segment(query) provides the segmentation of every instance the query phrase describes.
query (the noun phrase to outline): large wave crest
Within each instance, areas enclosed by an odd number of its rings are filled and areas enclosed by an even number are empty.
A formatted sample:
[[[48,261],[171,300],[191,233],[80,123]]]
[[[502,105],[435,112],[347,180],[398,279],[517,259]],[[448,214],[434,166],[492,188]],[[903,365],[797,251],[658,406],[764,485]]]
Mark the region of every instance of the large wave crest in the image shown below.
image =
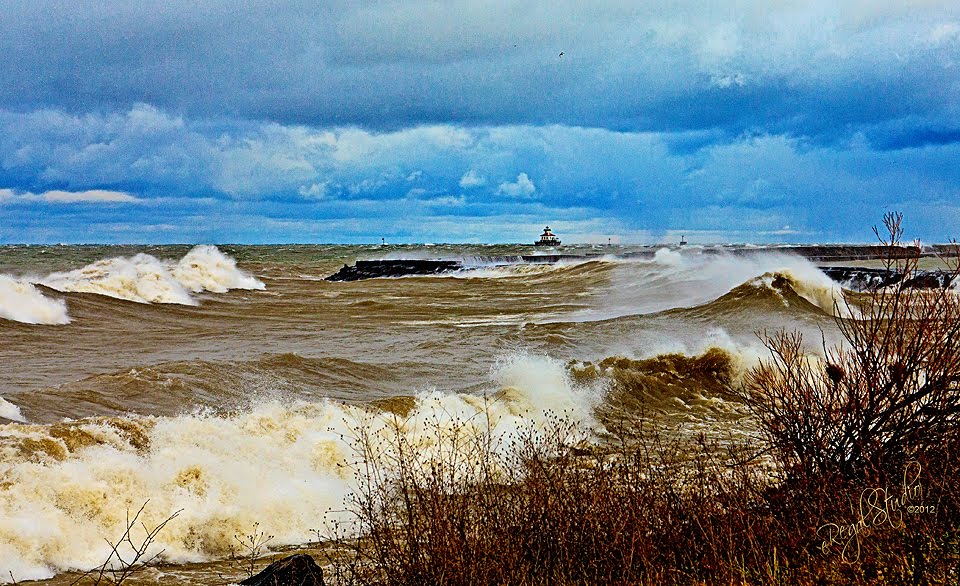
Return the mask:
[[[204,292],[223,293],[233,289],[261,290],[266,288],[260,280],[238,268],[234,259],[226,255],[214,246],[201,245],[193,248],[179,261],[166,261],[144,253],[129,257],[118,257],[100,260],[76,270],[53,273],[41,278],[25,279],[0,274],[0,318],[31,324],[68,324],[70,320],[65,301],[46,297],[34,284],[40,284],[63,293],[91,293],[139,303],[160,303],[186,305],[197,305],[193,294]]]

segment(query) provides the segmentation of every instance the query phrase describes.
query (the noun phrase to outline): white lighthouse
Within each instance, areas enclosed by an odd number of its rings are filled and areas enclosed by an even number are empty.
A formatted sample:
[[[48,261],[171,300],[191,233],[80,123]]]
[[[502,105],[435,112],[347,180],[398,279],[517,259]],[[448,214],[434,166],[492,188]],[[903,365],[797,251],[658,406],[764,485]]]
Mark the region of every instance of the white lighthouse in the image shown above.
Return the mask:
[[[561,240],[550,230],[549,226],[546,226],[543,232],[540,236],[538,240],[534,243],[537,246],[556,246],[561,244]]]

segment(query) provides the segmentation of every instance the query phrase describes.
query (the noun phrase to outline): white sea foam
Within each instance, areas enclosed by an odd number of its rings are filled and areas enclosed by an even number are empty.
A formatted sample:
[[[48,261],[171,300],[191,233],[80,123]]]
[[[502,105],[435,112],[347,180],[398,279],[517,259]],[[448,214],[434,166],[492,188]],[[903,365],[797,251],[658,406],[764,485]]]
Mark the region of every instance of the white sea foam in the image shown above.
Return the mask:
[[[31,324],[46,324],[51,325],[70,323],[65,302],[44,296],[33,284],[4,275],[0,275],[0,318]]]
[[[0,418],[4,418],[13,421],[24,422],[25,420],[19,407],[0,397]]]
[[[503,257],[503,262],[493,261],[482,262],[480,258],[465,259],[463,270],[439,274],[438,276],[469,279],[489,279],[536,275],[549,273],[562,270],[592,262],[607,261],[618,261],[614,258],[606,256],[598,256],[589,258],[564,259],[556,262],[538,262],[519,260],[510,260],[510,257]]]
[[[263,283],[237,268],[234,260],[220,252],[215,246],[196,246],[177,263],[160,260],[148,254],[138,254],[132,257],[121,257],[102,260],[70,272],[54,273],[41,280],[43,284],[60,291],[93,293],[141,303],[163,303],[187,305],[196,305],[196,300],[191,296],[191,292],[211,291],[221,293],[233,289],[264,289]]]
[[[320,527],[328,510],[340,510],[354,482],[351,464],[361,423],[371,439],[389,441],[390,434],[379,434],[395,425],[395,417],[331,402],[289,405],[267,401],[238,414],[223,416],[201,413],[171,417],[145,417],[122,420],[94,420],[75,423],[71,431],[36,425],[0,425],[0,541],[0,583],[8,579],[10,570],[17,580],[41,579],[71,568],[87,569],[102,563],[109,551],[104,539],[122,535],[127,509],[135,510],[149,498],[145,521],[150,527],[178,509],[183,512],[159,534],[151,555],[163,549],[165,559],[177,563],[228,556],[236,535],[248,534],[258,521],[262,530],[274,536],[273,546],[310,541],[312,529]],[[473,424],[501,438],[546,420],[548,409],[590,426],[590,408],[597,396],[571,382],[562,363],[542,357],[521,355],[502,360],[492,373],[491,398],[434,391],[419,393],[413,412],[403,418],[400,429],[414,445],[436,438],[437,425]]]
[[[676,308],[691,307],[712,301],[729,292],[734,288],[764,275],[779,272],[791,275],[795,281],[797,293],[832,314],[834,297],[840,294],[841,289],[810,261],[798,256],[773,252],[747,255],[715,254],[692,250],[678,251],[664,248],[657,251],[652,259],[632,259],[616,262],[605,294],[594,296],[599,301],[596,307],[562,318],[568,321],[590,321],[657,312]]]
[[[208,291],[217,293],[221,293],[234,289],[259,290],[265,289],[264,283],[238,269],[234,259],[226,255],[214,246],[206,245],[201,245],[195,247],[184,256],[173,269],[173,274],[177,281],[192,292]]]
[[[844,317],[850,317],[855,315],[853,308],[847,306],[843,300],[842,288],[812,264],[805,265],[799,264],[787,269],[782,269],[776,272],[789,279],[791,286],[797,294],[829,315],[838,315]],[[767,287],[773,288],[774,274],[768,273],[757,280]]]
[[[169,303],[187,305],[195,304],[188,290],[174,278],[168,266],[157,258],[147,254],[138,254],[129,258],[123,257],[100,260],[75,271],[51,274],[41,281],[45,285],[64,292],[74,292],[93,293],[141,303]]]

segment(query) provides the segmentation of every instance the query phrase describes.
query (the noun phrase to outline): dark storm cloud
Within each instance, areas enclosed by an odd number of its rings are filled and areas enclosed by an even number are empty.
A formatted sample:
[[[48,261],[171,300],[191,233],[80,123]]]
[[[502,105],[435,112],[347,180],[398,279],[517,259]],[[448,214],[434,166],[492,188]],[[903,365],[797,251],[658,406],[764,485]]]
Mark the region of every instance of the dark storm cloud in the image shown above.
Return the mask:
[[[712,237],[761,240],[858,239],[869,237],[868,227],[884,209],[901,209],[920,218],[915,234],[940,241],[953,235],[959,215],[960,144],[876,151],[864,135],[839,148],[781,135],[758,135],[711,142],[697,133],[642,133],[562,126],[421,126],[386,133],[353,128],[323,129],[267,123],[212,124],[176,116],[143,104],[125,112],[106,115],[70,115],[60,112],[0,113],[0,185],[0,217],[4,241],[89,241],[107,237],[115,241],[326,241],[368,241],[374,234],[389,233],[412,240],[443,241],[481,233],[491,242],[523,239],[509,226],[510,218],[543,218],[565,227],[566,233],[605,242],[608,234],[639,239],[672,230],[694,230]],[[114,223],[110,232],[90,231],[98,214]],[[440,228],[458,223],[461,229],[445,233]],[[697,148],[677,148],[692,141]]]
[[[0,107],[24,111],[44,107],[80,112],[124,110],[139,102],[195,117],[233,117],[315,125],[357,125],[374,128],[401,128],[424,123],[484,124],[551,124],[662,131],[721,129],[733,135],[752,130],[829,138],[863,125],[908,117],[941,123],[957,114],[958,8],[954,3],[930,2],[907,10],[904,4],[879,2],[838,7],[829,3],[806,3],[803,7],[756,1],[709,8],[695,2],[408,2],[165,2],[133,3],[110,0],[96,3],[34,1],[3,3],[0,34],[0,92]]]
[[[918,235],[937,240],[956,235],[960,204],[960,3],[942,0],[796,3],[749,0],[715,3],[681,0],[602,2],[422,1],[318,2],[0,0],[0,241],[110,240],[355,241],[385,234],[416,240],[472,239],[515,242],[518,222],[533,231],[543,218],[576,238],[605,242],[610,234],[641,240],[678,229],[722,239],[788,240],[863,239],[884,209],[901,209],[916,219]]]

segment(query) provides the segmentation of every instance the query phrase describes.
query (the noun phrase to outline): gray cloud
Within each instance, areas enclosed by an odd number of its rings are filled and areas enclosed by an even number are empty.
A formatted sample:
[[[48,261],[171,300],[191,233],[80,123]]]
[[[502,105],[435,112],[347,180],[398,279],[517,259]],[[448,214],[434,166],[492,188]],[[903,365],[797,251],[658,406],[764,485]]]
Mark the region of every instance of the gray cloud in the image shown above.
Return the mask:
[[[942,141],[893,149],[874,149],[873,138],[860,132],[841,144],[821,145],[784,134],[757,134],[716,141],[697,133],[624,132],[552,125],[479,127],[437,125],[378,132],[352,127],[320,128],[272,123],[225,122],[174,115],[151,106],[139,105],[123,113],[73,115],[51,110],[22,113],[0,111],[0,186],[7,188],[6,203],[16,202],[17,214],[0,211],[5,230],[15,242],[50,233],[46,226],[58,219],[79,227],[102,221],[173,225],[192,222],[199,231],[207,214],[233,218],[273,217],[279,221],[306,222],[309,218],[363,223],[375,232],[403,219],[455,216],[467,223],[514,214],[548,218],[594,217],[633,233],[684,230],[720,234],[734,224],[772,239],[785,225],[807,238],[861,236],[882,209],[899,209],[923,216],[922,234],[941,240],[952,236],[945,219],[955,217],[960,194],[960,144]],[[204,227],[204,234],[235,240],[261,241],[288,236],[263,234],[264,226],[221,225]],[[141,205],[51,206],[49,199],[96,199],[95,194],[124,194],[141,199]],[[123,195],[101,196],[117,205],[126,201]],[[109,211],[122,206],[124,214]]]
[[[174,0],[146,5],[112,0],[90,4],[63,0],[6,2],[0,26],[0,52],[15,58],[0,61],[0,107],[19,111],[46,107],[76,112],[125,111],[138,102],[195,117],[261,119],[318,126],[358,125],[370,128],[400,128],[425,124],[557,124],[654,131],[721,129],[730,137],[751,131],[807,136],[829,143],[871,125],[915,117],[928,127],[957,127],[960,89],[960,5],[952,1],[843,3],[820,1],[796,5],[757,0],[708,6],[692,0],[586,3],[569,0],[558,2],[322,2],[292,1],[237,5],[232,2]]]

